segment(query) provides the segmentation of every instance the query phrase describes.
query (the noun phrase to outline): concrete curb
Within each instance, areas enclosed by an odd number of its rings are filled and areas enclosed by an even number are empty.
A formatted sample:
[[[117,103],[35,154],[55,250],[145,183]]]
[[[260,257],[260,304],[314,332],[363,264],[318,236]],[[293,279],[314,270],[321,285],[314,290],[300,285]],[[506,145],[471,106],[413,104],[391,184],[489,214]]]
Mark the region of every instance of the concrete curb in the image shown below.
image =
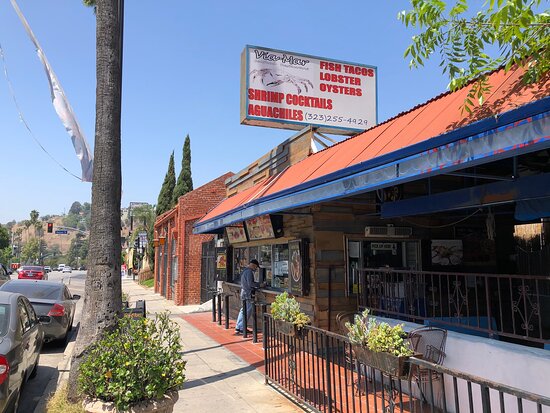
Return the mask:
[[[76,338],[76,335],[73,335],[72,339],[67,345],[64,352],[63,359],[59,362],[57,367],[58,375],[54,375],[50,380],[47,385],[40,400],[32,413],[46,413],[46,404],[51,395],[59,388],[62,383],[67,382],[69,373],[71,360]]]

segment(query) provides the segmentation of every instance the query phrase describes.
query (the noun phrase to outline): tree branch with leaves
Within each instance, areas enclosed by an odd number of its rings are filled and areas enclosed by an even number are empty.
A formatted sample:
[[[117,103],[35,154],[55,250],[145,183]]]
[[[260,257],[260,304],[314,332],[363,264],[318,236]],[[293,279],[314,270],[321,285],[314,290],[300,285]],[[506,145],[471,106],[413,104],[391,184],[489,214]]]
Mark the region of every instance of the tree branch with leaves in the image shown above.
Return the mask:
[[[400,12],[398,18],[405,26],[420,29],[420,33],[412,36],[412,42],[405,51],[405,57],[410,59],[410,67],[419,68],[438,51],[443,72],[449,77],[449,89],[454,91],[468,85],[470,89],[464,103],[464,109],[470,113],[475,103],[482,105],[491,89],[486,74],[502,67],[507,71],[516,66],[523,67],[526,71],[523,77],[524,83],[533,83],[539,80],[548,72],[550,65],[550,15],[548,10],[542,10],[541,0],[487,0],[478,11],[473,11],[466,0],[457,0],[453,3],[440,0],[411,0],[412,9]]]

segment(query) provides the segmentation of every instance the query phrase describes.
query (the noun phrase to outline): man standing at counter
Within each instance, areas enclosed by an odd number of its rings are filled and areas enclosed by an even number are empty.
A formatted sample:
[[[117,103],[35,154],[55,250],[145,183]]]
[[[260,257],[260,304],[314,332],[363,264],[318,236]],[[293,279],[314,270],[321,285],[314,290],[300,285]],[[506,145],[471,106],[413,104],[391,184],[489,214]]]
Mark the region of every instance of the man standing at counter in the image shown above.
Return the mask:
[[[247,326],[254,310],[254,303],[252,297],[252,293],[253,289],[262,287],[261,284],[254,281],[254,273],[259,269],[259,262],[253,258],[248,265],[243,271],[241,275],[241,300],[246,300]],[[236,334],[243,334],[243,308],[241,307],[237,320],[236,329]]]

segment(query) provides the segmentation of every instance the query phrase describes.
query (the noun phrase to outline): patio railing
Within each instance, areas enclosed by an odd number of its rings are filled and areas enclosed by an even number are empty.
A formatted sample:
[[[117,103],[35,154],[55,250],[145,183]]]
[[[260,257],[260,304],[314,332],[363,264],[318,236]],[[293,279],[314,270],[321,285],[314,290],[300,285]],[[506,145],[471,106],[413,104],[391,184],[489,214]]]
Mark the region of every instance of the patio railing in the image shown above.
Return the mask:
[[[360,308],[369,308],[376,314],[429,325],[437,325],[451,330],[495,338],[506,337],[530,342],[539,347],[543,344],[550,344],[550,276],[507,275],[495,274],[436,272],[384,269],[363,269],[359,271],[360,288],[358,299]]]
[[[412,370],[422,368],[423,374],[412,374],[408,380],[400,380],[382,373],[377,369],[356,361],[350,344],[346,337],[310,326],[305,327],[298,336],[287,336],[277,331],[270,315],[264,314],[264,329],[263,334],[265,357],[265,380],[289,393],[314,410],[321,412],[370,413],[411,412],[503,412],[537,413],[550,412],[550,398],[534,394],[450,369],[411,357]]]

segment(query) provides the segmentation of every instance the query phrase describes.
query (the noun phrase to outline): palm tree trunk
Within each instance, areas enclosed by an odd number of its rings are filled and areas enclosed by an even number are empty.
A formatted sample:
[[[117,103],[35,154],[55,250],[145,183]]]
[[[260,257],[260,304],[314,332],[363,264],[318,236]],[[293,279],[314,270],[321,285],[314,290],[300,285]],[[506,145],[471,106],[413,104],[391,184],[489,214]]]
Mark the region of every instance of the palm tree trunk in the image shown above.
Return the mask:
[[[86,348],[101,338],[104,332],[112,328],[122,311],[121,292],[121,240],[120,236],[121,160],[120,126],[121,108],[121,70],[122,66],[121,53],[121,28],[119,12],[119,0],[97,0],[96,5],[96,65],[97,75],[94,162],[94,171],[92,187],[91,224],[90,232],[89,264],[85,287],[84,305],[80,327],[73,354],[69,382],[69,393],[71,399],[77,399],[77,380],[79,367],[86,355]]]

